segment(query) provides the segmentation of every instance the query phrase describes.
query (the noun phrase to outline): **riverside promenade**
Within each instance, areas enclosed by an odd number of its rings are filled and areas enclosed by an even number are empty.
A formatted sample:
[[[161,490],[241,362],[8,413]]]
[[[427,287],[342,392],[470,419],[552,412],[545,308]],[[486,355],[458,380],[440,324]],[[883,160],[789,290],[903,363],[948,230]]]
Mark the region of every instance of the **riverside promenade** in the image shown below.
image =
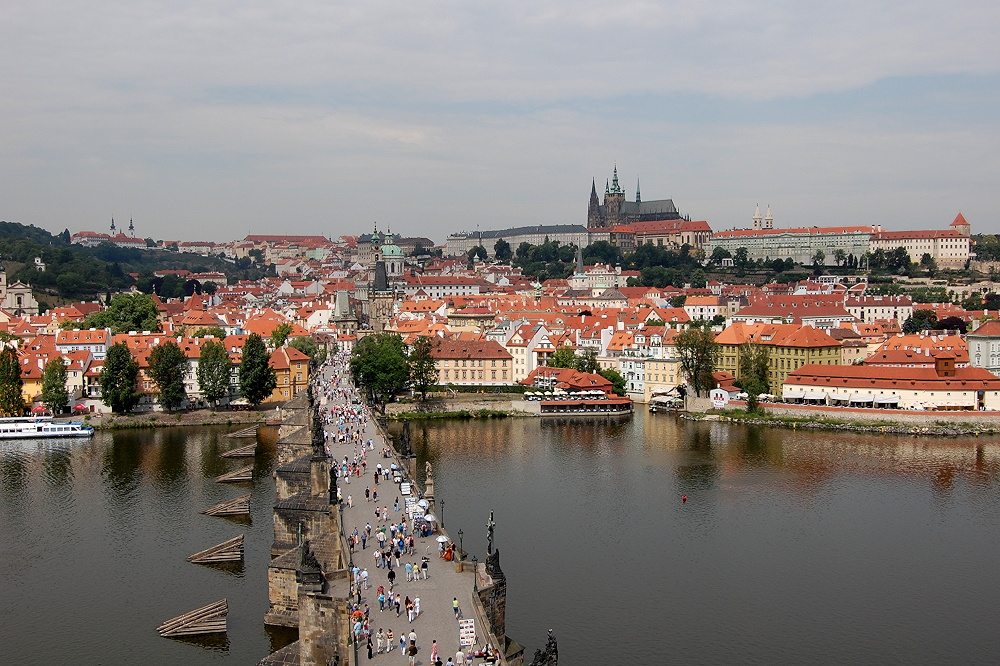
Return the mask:
[[[404,510],[406,497],[401,493],[400,484],[383,480],[375,484],[374,473],[380,463],[383,468],[404,467],[378,429],[369,414],[361,426],[361,443],[332,441],[338,426],[335,410],[333,423],[325,424],[328,452],[335,464],[342,465],[345,458],[351,463],[363,452],[366,470],[360,476],[340,477],[337,482],[342,508],[342,524],[345,535],[360,534],[370,524],[372,536],[363,547],[359,542],[350,555],[354,568],[367,573],[368,584],[360,590],[361,609],[368,605],[373,645],[379,630],[395,634],[390,649],[374,655],[371,662],[406,663],[407,657],[400,650],[400,636],[415,632],[419,649],[415,664],[430,665],[432,644],[436,639],[441,662],[445,663],[459,651],[459,623],[453,609],[453,599],[457,598],[464,618],[475,620],[477,649],[486,645],[488,628],[482,626],[474,611],[474,575],[469,562],[463,563],[467,571],[458,572],[455,561],[447,561],[439,556],[438,536],[446,533],[440,526],[428,537],[415,536],[415,553],[401,556],[398,567],[394,558],[392,564],[396,576],[392,591],[403,599],[419,600],[420,612],[412,622],[408,621],[406,609],[380,611],[377,590],[381,584],[389,589],[388,568],[377,568],[374,554],[379,545],[374,536],[382,527],[403,522],[409,535],[412,522]],[[357,395],[346,381],[344,366],[333,365],[323,369],[321,381],[330,383],[333,389],[330,396],[320,401],[320,408],[326,416],[338,407],[358,407],[350,404]],[[405,563],[420,565],[424,557],[428,558],[428,578],[406,581]],[[365,639],[356,646],[358,664],[369,662]],[[404,482],[410,482],[412,497],[419,491],[407,472],[403,471]],[[376,508],[388,508],[388,522],[376,516]],[[377,492],[377,501],[365,498],[366,487],[371,493]],[[385,450],[392,452],[388,458],[382,456]],[[352,601],[358,602],[356,589]],[[340,390],[346,390],[346,395],[339,395]],[[481,658],[473,663],[485,663]]]

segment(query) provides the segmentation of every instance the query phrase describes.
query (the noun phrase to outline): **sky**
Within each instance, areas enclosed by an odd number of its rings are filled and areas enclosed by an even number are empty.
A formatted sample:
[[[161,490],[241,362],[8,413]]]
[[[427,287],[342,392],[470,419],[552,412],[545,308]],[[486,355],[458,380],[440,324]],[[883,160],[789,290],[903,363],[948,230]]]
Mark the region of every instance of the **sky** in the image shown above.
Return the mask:
[[[138,236],[158,239],[227,241],[253,233],[352,235],[378,228],[443,243],[448,233],[539,224],[584,224],[592,179],[601,193],[616,164],[629,200],[639,181],[643,200],[671,198],[682,213],[720,230],[750,226],[755,206],[771,206],[776,227],[878,224],[890,230],[944,228],[962,211],[976,233],[1000,233],[1000,3],[990,0],[888,2],[884,0],[719,0],[714,3],[635,0],[461,1],[175,0],[31,0],[0,8],[0,136],[0,219],[50,229],[106,231],[113,216],[120,228],[133,218]]]

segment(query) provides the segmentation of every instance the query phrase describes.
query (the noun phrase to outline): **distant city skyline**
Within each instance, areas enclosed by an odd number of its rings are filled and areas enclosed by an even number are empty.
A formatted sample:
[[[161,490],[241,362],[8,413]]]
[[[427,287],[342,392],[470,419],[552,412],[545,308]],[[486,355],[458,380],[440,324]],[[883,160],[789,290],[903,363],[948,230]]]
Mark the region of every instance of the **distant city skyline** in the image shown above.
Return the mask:
[[[851,2],[819,7],[771,1],[693,6],[676,2],[428,3],[329,4],[306,0],[292,7],[180,2],[129,6],[102,0],[84,5],[55,0],[10,10],[0,26],[5,101],[0,110],[6,141],[0,163],[0,219],[58,231],[107,230],[111,221],[135,220],[137,235],[156,239],[226,241],[257,233],[356,235],[373,227],[442,242],[452,232],[543,224],[585,224],[592,179],[601,191],[616,164],[629,199],[640,180],[644,199],[672,199],[680,212],[720,230],[749,227],[755,206],[771,206],[776,227],[876,224],[891,230],[944,228],[961,211],[977,233],[1000,233],[1000,203],[994,195],[1000,167],[1000,53],[995,46],[1000,7],[978,0],[951,5]]]

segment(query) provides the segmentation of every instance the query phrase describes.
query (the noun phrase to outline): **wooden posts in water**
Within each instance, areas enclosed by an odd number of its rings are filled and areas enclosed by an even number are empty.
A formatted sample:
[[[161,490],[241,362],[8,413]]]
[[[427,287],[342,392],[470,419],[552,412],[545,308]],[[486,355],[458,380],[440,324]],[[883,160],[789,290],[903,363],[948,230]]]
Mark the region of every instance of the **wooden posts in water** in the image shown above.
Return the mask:
[[[220,457],[228,458],[243,457],[252,457],[256,455],[256,443],[245,446],[222,453]]]
[[[215,633],[225,633],[227,629],[228,603],[226,598],[174,618],[160,625],[157,630],[161,637],[179,637]]]
[[[256,437],[257,430],[259,426],[255,425],[224,435],[227,437],[234,438],[243,438]]]
[[[236,537],[189,556],[187,560],[192,563],[207,564],[221,562],[239,561],[243,560],[244,554],[244,533]]]
[[[252,481],[253,466],[251,465],[222,475],[216,478],[216,482],[227,483],[248,481]]]
[[[201,511],[200,513],[213,516],[228,516],[250,514],[250,493],[247,494],[225,501]]]

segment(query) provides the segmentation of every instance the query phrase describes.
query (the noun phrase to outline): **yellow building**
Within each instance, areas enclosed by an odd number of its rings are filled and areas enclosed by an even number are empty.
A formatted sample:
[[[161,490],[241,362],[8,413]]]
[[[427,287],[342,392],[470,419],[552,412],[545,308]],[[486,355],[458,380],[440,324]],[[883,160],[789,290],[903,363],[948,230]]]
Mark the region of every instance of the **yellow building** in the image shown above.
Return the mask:
[[[270,365],[274,369],[277,381],[276,386],[272,393],[270,400],[275,401],[286,401],[296,396],[298,392],[306,388],[309,381],[309,356],[293,347],[283,346],[273,351],[270,357]]]
[[[806,364],[841,365],[841,344],[827,333],[814,327],[795,324],[748,324],[741,322],[735,322],[716,337],[719,351],[715,370],[728,372],[739,379],[739,350],[745,342],[751,341],[765,346],[768,351],[768,384],[772,393],[778,392],[789,374]]]
[[[651,398],[655,395],[663,395],[675,388],[684,384],[679,357],[667,359],[647,359],[645,363],[644,402],[649,403]]]

